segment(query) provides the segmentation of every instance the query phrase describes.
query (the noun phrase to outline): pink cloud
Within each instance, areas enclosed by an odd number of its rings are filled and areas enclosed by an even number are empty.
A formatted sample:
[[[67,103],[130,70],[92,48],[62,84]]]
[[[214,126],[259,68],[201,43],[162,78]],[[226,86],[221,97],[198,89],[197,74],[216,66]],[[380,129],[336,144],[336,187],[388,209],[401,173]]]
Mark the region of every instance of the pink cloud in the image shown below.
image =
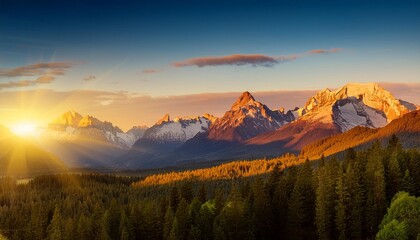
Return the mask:
[[[271,67],[279,63],[296,60],[296,59],[311,55],[318,54],[336,53],[342,49],[337,48],[328,50],[324,49],[315,49],[304,53],[287,55],[285,56],[273,56],[275,57],[259,54],[236,54],[225,56],[216,56],[202,57],[187,59],[182,61],[174,62],[171,66],[178,67],[195,66],[199,67],[212,66],[233,65],[237,66],[248,65],[256,66]]]
[[[178,67],[192,66],[194,65],[200,67],[208,66],[231,65],[247,65],[247,64],[255,66],[272,66],[279,62],[274,58],[269,56],[258,54],[245,55],[241,54],[235,54],[233,55],[217,57],[204,57],[188,59],[184,61],[178,62],[173,63],[173,66]]]
[[[31,76],[38,76],[47,74],[54,75],[64,75],[65,69],[66,69],[70,68],[76,64],[77,63],[71,62],[49,62],[47,63],[40,63],[28,65],[11,69],[8,69],[0,70],[0,77],[8,77]]]
[[[336,53],[342,50],[339,48],[334,48],[329,50],[321,49],[317,49],[311,50],[307,53],[314,54],[319,54],[332,53]]]

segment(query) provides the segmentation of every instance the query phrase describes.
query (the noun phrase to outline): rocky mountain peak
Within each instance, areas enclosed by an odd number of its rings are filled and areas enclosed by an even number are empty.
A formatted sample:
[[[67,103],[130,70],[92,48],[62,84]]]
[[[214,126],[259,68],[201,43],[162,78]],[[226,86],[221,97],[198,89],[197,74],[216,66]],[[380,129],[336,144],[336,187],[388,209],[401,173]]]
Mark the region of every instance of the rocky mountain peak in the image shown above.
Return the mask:
[[[207,113],[206,112],[203,116],[207,119],[212,123],[214,123],[218,118],[211,114]]]
[[[157,121],[156,125],[159,125],[163,123],[171,121],[170,120],[170,116],[168,113],[166,114],[158,121]]]
[[[239,108],[246,105],[250,103],[254,103],[255,101],[254,97],[247,91],[245,92],[242,93],[242,94],[232,106],[231,109],[234,109]]]
[[[319,92],[314,96],[309,99],[304,108],[307,114],[325,106],[332,106],[335,102],[351,98],[359,99],[365,105],[382,112],[385,114],[388,122],[410,111],[404,105],[389,92],[384,89],[376,83],[350,83],[334,91],[327,89]]]
[[[53,125],[58,126],[64,126],[62,127],[70,126],[77,127],[82,118],[83,118],[82,115],[73,110],[71,110],[64,113],[59,117],[50,123]]]

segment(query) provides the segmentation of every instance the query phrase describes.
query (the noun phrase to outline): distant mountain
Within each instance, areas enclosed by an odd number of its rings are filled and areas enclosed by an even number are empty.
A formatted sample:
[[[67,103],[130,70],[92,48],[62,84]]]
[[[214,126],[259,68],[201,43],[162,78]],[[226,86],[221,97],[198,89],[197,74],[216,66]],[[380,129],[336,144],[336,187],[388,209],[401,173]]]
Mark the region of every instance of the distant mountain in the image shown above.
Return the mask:
[[[26,177],[36,175],[55,172],[65,171],[66,167],[62,161],[57,157],[41,149],[36,145],[27,140],[22,139],[12,134],[7,128],[0,126],[0,176],[9,175]]]
[[[307,102],[304,108],[305,110],[304,119],[315,120],[321,120],[324,122],[332,122],[338,125],[342,132],[349,130],[356,126],[364,126],[374,128],[384,126],[391,121],[410,111],[407,107],[410,103],[398,100],[390,93],[375,83],[350,83],[335,91],[331,91],[328,89],[319,92]]]
[[[272,153],[279,149],[290,151],[298,151],[308,144],[325,137],[347,131],[357,126],[362,126],[370,128],[384,127],[387,123],[411,111],[390,93],[375,83],[360,84],[358,83],[351,83],[335,91],[331,91],[327,89],[319,92],[314,96],[310,98],[303,108],[303,115],[295,121],[275,131],[260,135],[246,142],[244,145],[264,145],[268,144],[274,148]]]
[[[116,126],[114,126],[111,122],[101,121],[91,115],[83,116],[74,111],[68,111],[49,124],[49,125],[45,132],[48,135],[53,138],[66,141],[82,137],[89,138],[92,140],[105,141],[125,149],[129,149],[137,139],[142,136],[147,128],[143,127],[134,127],[126,133]]]
[[[239,121],[235,119],[243,119],[243,113],[249,113],[247,106],[256,106],[254,99],[249,97],[246,93],[238,100],[228,112],[211,127],[207,133],[203,133],[188,141],[178,149],[172,158],[181,161],[209,161],[223,159],[273,157],[288,152],[298,153],[303,147],[320,139],[347,131],[357,126],[362,126],[373,129],[385,126],[389,122],[402,116],[410,111],[408,103],[397,99],[377,84],[373,83],[362,84],[356,83],[350,83],[335,91],[327,89],[319,92],[308,100],[303,108],[297,108],[284,114],[275,111],[275,116],[280,116],[280,121],[272,114],[260,115],[253,120],[254,125],[244,121]],[[244,112],[233,110],[245,103],[252,104],[245,104]],[[276,125],[267,123],[281,123]],[[277,119],[272,122],[268,119]],[[247,127],[236,128],[242,125]],[[246,136],[244,137],[231,137],[233,136]],[[272,118],[264,117],[268,115]]]
[[[141,167],[153,162],[157,158],[166,155],[176,148],[180,146],[185,142],[200,133],[206,132],[212,124],[217,118],[209,114],[206,114],[202,116],[192,117],[179,117],[171,120],[169,115],[167,114],[160,119],[157,123],[150,128],[146,130],[143,137],[137,140],[129,152],[116,160],[116,164],[119,166],[132,167]]]
[[[295,118],[291,111],[287,112],[286,114],[280,110],[271,110],[265,105],[255,100],[253,96],[248,92],[244,92],[224,115],[224,116],[220,118],[210,127],[208,131],[195,137],[184,144],[177,152],[182,156],[197,156],[229,148],[249,139],[264,133],[273,131],[295,120]]]
[[[169,115],[167,114],[144,133],[143,139],[145,139],[156,142],[178,142],[182,143],[194,137],[196,134],[207,131],[212,123],[218,119],[211,115],[207,114],[202,116],[192,117],[179,117],[171,120]]]
[[[323,154],[327,156],[343,151],[351,147],[363,147],[375,141],[387,142],[390,139],[392,135],[396,135],[400,140],[404,148],[420,148],[420,109],[406,114],[400,118],[395,119],[383,128],[373,129],[365,127],[356,127],[344,133],[328,137],[324,139],[315,142],[306,146],[302,150],[302,155],[314,159],[318,158]]]
[[[143,136],[147,128],[143,127],[134,127],[125,133],[121,129],[109,122],[100,120],[92,116],[84,116],[74,111],[68,111],[50,123],[46,129],[42,132],[41,138],[45,148],[53,152],[67,162],[69,166],[76,167],[111,167],[111,160],[123,154],[130,149],[134,142]]]
[[[230,110],[225,113],[224,116],[216,121],[208,131],[206,138],[212,140],[241,141],[246,140],[262,133],[275,130],[284,125],[294,120],[294,116],[292,114],[288,115],[280,111],[272,111],[265,105],[255,100],[253,96],[248,92],[244,92],[232,106]]]

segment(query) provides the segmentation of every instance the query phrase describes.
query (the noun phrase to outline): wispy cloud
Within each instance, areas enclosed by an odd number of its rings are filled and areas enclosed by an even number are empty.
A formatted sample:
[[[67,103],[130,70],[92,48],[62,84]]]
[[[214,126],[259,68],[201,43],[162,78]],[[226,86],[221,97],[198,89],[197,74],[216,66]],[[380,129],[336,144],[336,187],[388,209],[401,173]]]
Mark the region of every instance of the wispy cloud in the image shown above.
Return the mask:
[[[145,69],[141,72],[144,74],[153,74],[163,71],[159,69]]]
[[[271,67],[277,64],[298,59],[304,57],[317,54],[321,54],[336,53],[342,49],[336,48],[332,49],[316,49],[308,51],[304,53],[294,54],[282,56],[270,56],[259,54],[236,54],[225,56],[219,56],[201,57],[188,59],[172,63],[172,66],[177,67],[195,66],[199,67],[228,65],[239,66],[247,65],[256,66]]]
[[[245,55],[241,54],[235,54],[233,55],[217,57],[202,57],[189,59],[179,62],[172,63],[174,67],[181,67],[192,66],[194,65],[200,67],[210,66],[231,65],[236,65],[238,66],[245,65],[262,66],[269,67],[279,62],[274,58],[269,56],[258,54]]]
[[[86,77],[82,80],[87,81],[91,81],[96,79],[96,76],[92,75],[90,75]]]
[[[6,69],[0,70],[0,77],[9,77],[32,76],[37,76],[49,74],[52,75],[62,75],[65,73],[65,69],[69,69],[77,63],[71,62],[49,62],[47,63],[40,63],[28,65],[11,69]]]
[[[55,77],[51,76],[41,76],[34,80],[25,80],[15,81],[11,81],[4,83],[0,83],[0,89],[21,87],[33,86],[39,84],[46,84],[50,83],[55,80]]]
[[[55,76],[65,75],[66,71],[78,63],[72,62],[48,62],[46,63],[39,63],[18,67],[11,69],[0,69],[0,78],[31,77],[36,78],[29,80],[21,80],[11,81],[0,83],[0,89],[33,86],[40,84],[47,84],[52,82],[55,80]]]

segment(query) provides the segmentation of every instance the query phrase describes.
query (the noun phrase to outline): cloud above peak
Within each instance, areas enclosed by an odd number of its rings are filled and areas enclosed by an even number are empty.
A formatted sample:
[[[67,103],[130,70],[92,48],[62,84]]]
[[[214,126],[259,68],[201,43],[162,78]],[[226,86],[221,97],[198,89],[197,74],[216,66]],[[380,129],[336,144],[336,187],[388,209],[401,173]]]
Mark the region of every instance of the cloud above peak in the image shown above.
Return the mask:
[[[266,67],[271,67],[277,64],[298,59],[304,57],[317,54],[322,54],[335,53],[342,50],[338,48],[328,49],[316,49],[308,51],[304,53],[287,55],[283,56],[269,56],[261,54],[236,54],[224,56],[213,56],[192,58],[172,63],[172,67],[180,67],[195,66],[199,67],[214,66],[224,66],[222,65],[239,66],[250,65],[255,67],[259,66]]]
[[[267,67],[272,66],[278,62],[275,58],[269,56],[258,54],[235,54],[233,55],[217,57],[205,57],[193,58],[178,62],[173,63],[173,67],[179,67],[192,66],[194,65],[200,67],[210,66],[231,65],[235,65],[239,66],[244,65],[263,66]]]

